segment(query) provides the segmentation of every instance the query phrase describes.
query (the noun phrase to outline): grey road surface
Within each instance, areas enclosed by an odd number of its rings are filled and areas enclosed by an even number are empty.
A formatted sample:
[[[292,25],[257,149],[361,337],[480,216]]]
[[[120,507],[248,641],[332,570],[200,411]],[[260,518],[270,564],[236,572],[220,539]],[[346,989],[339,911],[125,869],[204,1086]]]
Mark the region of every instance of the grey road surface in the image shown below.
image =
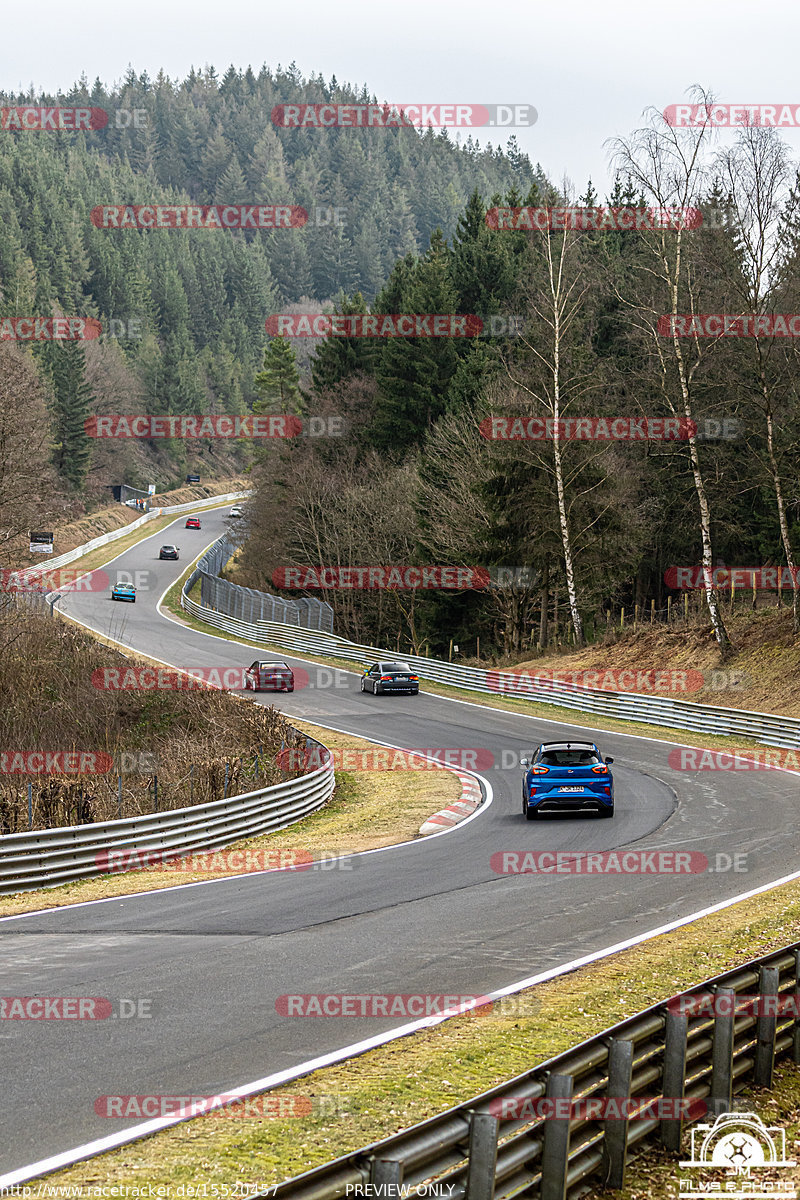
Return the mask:
[[[798,867],[797,776],[775,771],[752,772],[742,778],[715,771],[687,772],[669,766],[671,744],[618,733],[607,734],[428,695],[378,697],[359,693],[358,677],[288,657],[308,685],[281,697],[260,694],[254,699],[307,719],[403,747],[470,749],[497,765],[483,770],[494,799],[475,819],[445,836],[343,859],[335,870],[260,874],[0,921],[2,995],[101,997],[149,1002],[150,1017],[0,1021],[3,1092],[0,1174],[136,1123],[97,1115],[94,1100],[105,1095],[201,1095],[222,1092],[403,1023],[387,1017],[292,1017],[280,1015],[279,996],[330,993],[480,994],[631,937],[777,878]],[[144,572],[136,605],[113,604],[105,592],[73,594],[61,601],[64,611],[129,647],[179,667],[246,665],[258,654],[251,648],[199,633],[158,613],[157,600],[190,560],[225,529],[227,508],[202,515],[203,531],[184,530],[184,518],[120,556],[106,571]],[[527,823],[520,812],[521,771],[507,764],[544,738],[596,736],[604,752],[613,755],[618,808],[614,820],[567,816]],[[506,875],[493,870],[492,856],[501,851],[601,851],[618,847],[703,852],[714,869],[740,853],[745,871],[705,870],[688,874]],[[158,562],[158,547],[173,541],[181,547],[182,562]],[[398,773],[394,803],[403,805],[403,777]],[[533,1040],[531,1057],[549,1051]]]

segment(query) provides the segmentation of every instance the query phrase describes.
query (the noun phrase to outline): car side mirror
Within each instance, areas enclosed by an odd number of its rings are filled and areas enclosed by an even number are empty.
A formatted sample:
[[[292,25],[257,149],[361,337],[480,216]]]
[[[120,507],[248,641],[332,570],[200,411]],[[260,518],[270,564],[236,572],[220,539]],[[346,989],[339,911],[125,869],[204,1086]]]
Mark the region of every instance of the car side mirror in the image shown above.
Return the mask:
[[[612,757],[606,757],[604,761],[605,761],[605,763],[609,765],[614,762],[614,758]]]
[[[521,757],[520,760],[520,766],[524,767],[528,767],[531,763],[527,757]]]

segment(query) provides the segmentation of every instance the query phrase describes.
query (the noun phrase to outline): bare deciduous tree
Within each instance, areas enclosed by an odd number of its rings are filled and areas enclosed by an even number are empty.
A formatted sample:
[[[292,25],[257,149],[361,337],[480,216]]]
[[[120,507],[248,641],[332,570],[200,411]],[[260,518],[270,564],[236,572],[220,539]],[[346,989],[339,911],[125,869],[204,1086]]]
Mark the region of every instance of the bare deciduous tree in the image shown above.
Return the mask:
[[[701,339],[682,340],[675,321],[671,324],[672,336],[666,339],[659,331],[659,319],[697,311],[698,280],[690,235],[679,220],[641,236],[648,262],[641,274],[638,295],[618,295],[641,334],[650,340],[659,366],[661,396],[672,414],[686,420],[687,448],[699,511],[705,600],[722,659],[730,655],[731,647],[713,580],[712,518],[696,434],[694,391],[695,376],[706,351]],[[688,129],[672,127],[659,111],[650,110],[650,125],[637,130],[630,138],[612,140],[612,161],[652,205],[662,212],[684,214],[700,205],[708,186],[708,169],[704,155],[711,136],[709,123]],[[696,88],[693,102],[710,105],[713,98]]]

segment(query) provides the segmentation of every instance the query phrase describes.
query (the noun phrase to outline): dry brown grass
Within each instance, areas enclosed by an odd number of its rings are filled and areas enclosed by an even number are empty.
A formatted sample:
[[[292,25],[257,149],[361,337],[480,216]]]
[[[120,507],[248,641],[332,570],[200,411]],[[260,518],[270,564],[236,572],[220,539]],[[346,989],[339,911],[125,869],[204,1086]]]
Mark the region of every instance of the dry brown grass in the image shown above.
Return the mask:
[[[3,630],[4,651],[0,659],[0,693],[5,698],[0,712],[0,751],[6,755],[0,780],[0,834],[28,829],[27,777],[19,772],[22,762],[7,757],[18,751],[88,752],[97,756],[98,771],[77,776],[33,776],[34,829],[107,820],[117,816],[117,775],[123,774],[123,816],[137,816],[154,808],[152,775],[158,773],[160,810],[222,799],[227,763],[229,795],[288,777],[275,760],[282,743],[293,744],[296,736],[282,715],[273,708],[241,703],[239,699],[216,689],[168,691],[114,690],[100,686],[105,668],[117,671],[137,664],[72,624],[18,612],[6,618]]]
[[[336,787],[332,799],[321,809],[289,828],[235,843],[221,852],[206,871],[199,856],[185,859],[168,868],[153,867],[0,898],[0,917],[143,891],[160,889],[242,873],[246,870],[231,864],[230,853],[240,850],[262,853],[265,865],[273,866],[281,853],[309,855],[315,861],[413,839],[426,818],[461,795],[457,777],[448,771],[394,771],[336,772]],[[296,725],[334,751],[370,749],[372,743],[296,720]],[[402,789],[403,805],[395,804],[398,789]],[[257,854],[250,861],[259,863]]]

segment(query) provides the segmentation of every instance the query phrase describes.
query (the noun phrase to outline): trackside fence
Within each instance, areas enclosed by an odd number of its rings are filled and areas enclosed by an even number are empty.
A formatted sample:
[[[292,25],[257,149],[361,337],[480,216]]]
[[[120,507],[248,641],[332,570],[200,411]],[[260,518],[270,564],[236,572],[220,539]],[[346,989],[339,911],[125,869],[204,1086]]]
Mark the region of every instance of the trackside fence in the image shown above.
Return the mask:
[[[0,895],[60,884],[109,873],[108,852],[124,850],[139,856],[153,851],[166,858],[225,847],[236,841],[287,827],[322,806],[334,792],[333,758],[322,744],[307,737],[307,748],[319,748],[324,765],[303,776],[214,802],[127,819],[8,835],[0,838]]]
[[[328,603],[315,598],[306,598],[295,601],[235,584],[220,577],[220,573],[236,549],[236,544],[224,535],[199,560],[184,589],[188,593],[199,577],[201,581],[201,605],[226,617],[251,623],[264,621],[328,632],[333,629],[333,609]]]
[[[684,1126],[699,1118],[712,1125],[715,1117],[732,1109],[734,1098],[749,1085],[771,1088],[775,1061],[785,1057],[800,1064],[800,1024],[796,1019],[797,1005],[779,1003],[777,997],[796,1001],[800,986],[800,943],[794,943],[643,1011],[525,1073],[417,1125],[287,1181],[268,1194],[282,1200],[335,1200],[348,1195],[354,1200],[378,1196],[388,1200],[423,1189],[423,1194],[454,1200],[509,1200],[520,1195],[533,1200],[575,1200],[592,1187],[623,1188],[630,1159],[657,1145],[678,1152]],[[577,1116],[531,1116],[537,1101],[586,1101],[625,1097],[642,1098],[643,1117],[586,1120],[586,1106],[576,1106]],[[644,1100],[693,1101],[689,1119],[651,1114],[675,1111],[677,1105],[644,1105]],[[773,999],[757,1012],[744,1004],[737,1014],[735,1000],[739,993]]]
[[[274,621],[249,621],[231,617],[190,599],[189,593],[200,572],[195,571],[184,586],[181,603],[186,612],[213,626],[255,643],[277,647],[286,651],[365,663],[383,659],[407,661],[420,678],[471,691],[593,713],[608,717],[721,736],[740,737],[759,744],[800,749],[800,720],[786,716],[706,705],[685,700],[637,693],[596,690],[526,674],[469,667],[424,657],[410,656],[387,649],[354,643],[330,633],[290,626]]]

